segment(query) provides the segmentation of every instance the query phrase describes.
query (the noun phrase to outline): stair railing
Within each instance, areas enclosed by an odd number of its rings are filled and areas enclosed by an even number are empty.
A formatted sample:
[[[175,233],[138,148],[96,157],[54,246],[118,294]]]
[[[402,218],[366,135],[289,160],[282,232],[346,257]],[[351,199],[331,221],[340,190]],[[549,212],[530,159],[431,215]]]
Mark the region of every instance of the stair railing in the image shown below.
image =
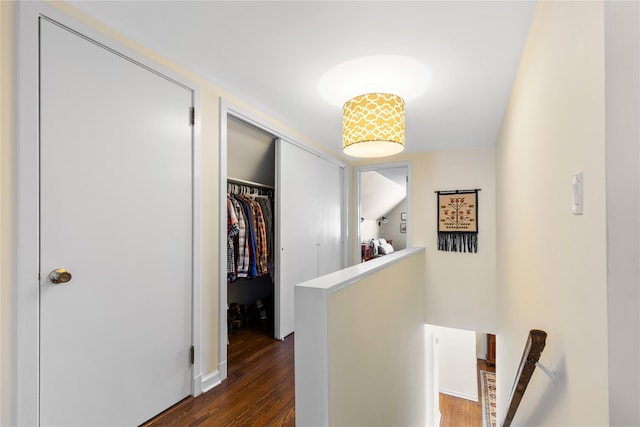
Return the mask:
[[[514,417],[533,373],[538,363],[541,354],[545,346],[547,333],[541,330],[530,330],[514,383],[509,400],[507,413],[501,427],[509,427]]]

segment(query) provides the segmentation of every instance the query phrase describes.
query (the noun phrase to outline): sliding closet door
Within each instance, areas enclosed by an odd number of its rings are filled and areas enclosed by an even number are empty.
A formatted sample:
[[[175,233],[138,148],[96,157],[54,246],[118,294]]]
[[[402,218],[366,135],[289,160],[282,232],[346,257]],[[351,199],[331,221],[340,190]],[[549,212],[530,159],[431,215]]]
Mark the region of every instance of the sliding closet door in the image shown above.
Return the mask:
[[[317,277],[317,224],[315,217],[317,199],[314,196],[315,188],[315,168],[316,156],[311,153],[285,141],[279,140],[279,181],[277,186],[280,197],[280,279],[277,285],[279,291],[277,297],[279,305],[277,308],[280,314],[278,330],[275,337],[282,339],[294,331],[294,288],[295,284]]]
[[[294,288],[297,284],[342,268],[342,228],[341,224],[342,212],[342,169],[315,154],[286,141],[278,140],[278,181],[277,185],[280,203],[280,220],[279,224],[280,242],[280,279],[277,288],[277,309],[280,314],[276,337],[283,338],[294,331]]]
[[[315,187],[317,200],[321,202],[317,205],[318,221],[318,276],[328,274],[343,268],[342,262],[343,258],[342,213],[342,207],[343,169],[339,166],[319,158],[315,172],[317,183]]]

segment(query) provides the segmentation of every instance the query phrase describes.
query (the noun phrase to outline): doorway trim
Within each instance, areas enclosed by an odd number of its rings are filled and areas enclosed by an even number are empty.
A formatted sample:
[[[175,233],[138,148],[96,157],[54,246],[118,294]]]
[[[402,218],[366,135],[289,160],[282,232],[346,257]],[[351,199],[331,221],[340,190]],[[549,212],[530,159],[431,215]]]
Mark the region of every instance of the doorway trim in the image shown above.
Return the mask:
[[[134,50],[123,45],[110,36],[91,27],[50,5],[38,2],[19,2],[16,9],[18,26],[17,43],[17,120],[16,159],[14,175],[16,186],[14,201],[15,223],[15,267],[13,297],[15,308],[12,318],[14,333],[10,364],[14,373],[11,390],[15,393],[14,420],[18,425],[39,425],[39,383],[40,379],[39,362],[39,269],[39,169],[39,45],[39,17],[45,17],[100,45],[110,51],[192,92],[192,103],[196,111],[195,124],[192,128],[192,256],[191,341],[194,348],[194,362],[191,368],[191,393],[194,397],[202,392],[201,378],[200,299],[200,231],[200,179],[201,147],[200,128],[200,90],[197,84]]]
[[[413,220],[412,215],[412,161],[401,161],[403,162],[382,163],[358,166],[354,168],[355,213],[355,226],[353,252],[354,265],[360,262],[361,252],[361,235],[359,218],[361,218],[361,173],[368,171],[377,171],[383,169],[407,168],[407,182],[406,186],[407,194],[407,213],[408,211],[406,234],[406,248],[412,247],[412,224]]]

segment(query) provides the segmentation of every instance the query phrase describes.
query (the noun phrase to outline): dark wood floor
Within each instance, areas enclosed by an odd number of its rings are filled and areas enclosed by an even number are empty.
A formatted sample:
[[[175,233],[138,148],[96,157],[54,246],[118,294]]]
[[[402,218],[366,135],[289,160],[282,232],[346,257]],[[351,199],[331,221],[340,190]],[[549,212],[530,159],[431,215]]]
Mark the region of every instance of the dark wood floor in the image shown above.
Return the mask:
[[[189,397],[143,425],[145,427],[178,426],[295,426],[294,375],[294,335],[289,336],[283,341],[273,340],[271,331],[245,327],[231,331],[228,349],[228,379],[210,391],[195,398]],[[443,394],[440,394],[441,427],[481,427],[482,419],[480,403]],[[479,360],[477,369],[495,372],[495,368]]]
[[[228,379],[210,391],[195,398],[191,397],[187,398],[168,410],[143,425],[147,427],[178,426],[295,426],[294,381],[294,336],[289,336],[283,341],[274,340],[272,334],[268,331],[245,327],[231,331],[228,349]]]
[[[482,412],[481,403],[440,393],[439,397],[439,401],[441,416],[440,427],[482,427]],[[495,372],[495,367],[487,365],[484,360],[478,360],[477,367],[478,396],[480,396],[480,385],[479,370]]]

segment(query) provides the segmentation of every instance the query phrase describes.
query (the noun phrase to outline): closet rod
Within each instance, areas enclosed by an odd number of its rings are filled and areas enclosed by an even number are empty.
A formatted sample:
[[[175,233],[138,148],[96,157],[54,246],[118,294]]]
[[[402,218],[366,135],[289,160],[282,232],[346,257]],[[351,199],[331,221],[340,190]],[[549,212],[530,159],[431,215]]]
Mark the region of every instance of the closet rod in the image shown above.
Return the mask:
[[[233,183],[241,185],[246,185],[254,187],[268,189],[273,190],[274,188],[275,187],[269,185],[253,182],[251,181],[227,177],[227,183]]]

